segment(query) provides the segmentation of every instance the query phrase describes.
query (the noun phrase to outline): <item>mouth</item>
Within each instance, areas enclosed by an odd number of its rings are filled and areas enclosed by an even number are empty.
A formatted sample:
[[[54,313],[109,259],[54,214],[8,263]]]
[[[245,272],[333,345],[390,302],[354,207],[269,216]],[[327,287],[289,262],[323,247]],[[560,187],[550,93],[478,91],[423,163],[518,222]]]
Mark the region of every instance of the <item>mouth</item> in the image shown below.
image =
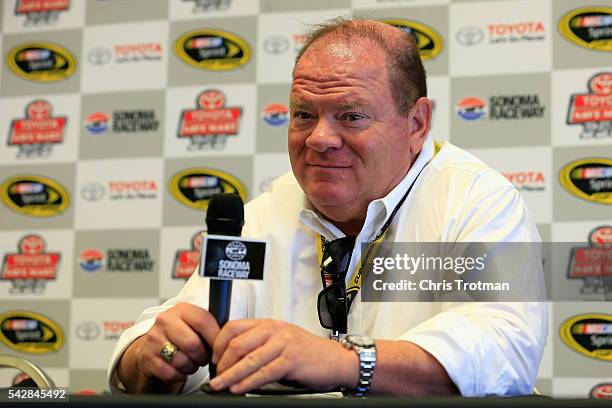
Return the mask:
[[[312,163],[308,163],[306,164],[310,167],[325,169],[347,169],[351,167],[350,165],[341,165],[329,163],[330,164]]]

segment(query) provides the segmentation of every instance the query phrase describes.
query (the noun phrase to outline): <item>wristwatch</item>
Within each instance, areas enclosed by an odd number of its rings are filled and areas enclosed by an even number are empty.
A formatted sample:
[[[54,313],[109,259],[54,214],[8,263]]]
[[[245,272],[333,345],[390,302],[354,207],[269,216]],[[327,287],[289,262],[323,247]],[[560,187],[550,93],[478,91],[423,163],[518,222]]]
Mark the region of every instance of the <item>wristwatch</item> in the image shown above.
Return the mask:
[[[348,349],[353,350],[359,355],[359,380],[355,389],[350,392],[357,397],[362,397],[367,393],[370,388],[376,363],[376,348],[374,340],[364,335],[349,335],[342,339],[340,343]]]

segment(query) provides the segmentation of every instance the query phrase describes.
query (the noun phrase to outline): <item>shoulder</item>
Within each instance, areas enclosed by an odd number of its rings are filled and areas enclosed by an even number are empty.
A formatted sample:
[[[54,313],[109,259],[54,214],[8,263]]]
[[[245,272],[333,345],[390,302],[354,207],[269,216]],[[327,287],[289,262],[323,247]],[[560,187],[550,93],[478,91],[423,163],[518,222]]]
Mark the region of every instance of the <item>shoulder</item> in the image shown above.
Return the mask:
[[[446,141],[439,152],[434,158],[430,164],[432,172],[434,177],[450,180],[454,182],[461,182],[463,187],[468,187],[472,193],[489,190],[502,189],[515,190],[514,186],[500,173],[472,154]]]
[[[441,213],[448,223],[446,230],[448,234],[446,238],[451,241],[535,241],[539,238],[523,198],[513,185],[500,173],[470,153],[447,142],[430,164],[431,168],[426,187],[434,191],[428,197],[440,203]]]
[[[292,172],[287,172],[271,182],[266,191],[256,197],[245,205],[245,233],[254,236],[258,236],[267,229],[266,225],[271,221],[275,224],[282,223],[294,223],[298,220],[300,211],[304,208],[305,197],[302,190]]]

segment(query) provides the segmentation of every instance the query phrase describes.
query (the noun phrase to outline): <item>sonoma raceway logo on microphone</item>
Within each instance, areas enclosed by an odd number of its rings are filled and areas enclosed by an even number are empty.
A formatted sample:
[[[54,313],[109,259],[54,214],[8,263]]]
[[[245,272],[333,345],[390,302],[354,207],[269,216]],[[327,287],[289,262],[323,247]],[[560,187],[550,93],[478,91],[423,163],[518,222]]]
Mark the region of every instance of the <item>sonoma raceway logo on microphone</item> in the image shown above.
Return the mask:
[[[262,280],[263,276],[266,242],[257,240],[244,239],[233,237],[218,235],[204,235],[201,247],[200,276],[216,279],[249,279]]]
[[[232,241],[225,247],[225,253],[229,260],[219,260],[218,278],[229,278],[248,279],[250,272],[250,263],[243,260],[248,253],[246,246],[241,241]]]

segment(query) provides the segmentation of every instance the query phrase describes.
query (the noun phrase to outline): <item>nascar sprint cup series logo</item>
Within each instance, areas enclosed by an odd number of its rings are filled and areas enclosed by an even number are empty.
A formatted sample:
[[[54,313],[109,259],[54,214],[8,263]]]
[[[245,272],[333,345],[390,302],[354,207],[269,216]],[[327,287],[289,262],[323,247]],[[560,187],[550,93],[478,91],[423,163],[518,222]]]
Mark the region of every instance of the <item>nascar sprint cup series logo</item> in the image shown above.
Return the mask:
[[[249,46],[246,41],[235,34],[220,30],[212,29],[198,29],[184,34],[177,39],[175,46],[175,53],[182,61],[195,68],[212,71],[229,71],[242,67],[247,64],[251,56],[251,51]]]
[[[46,354],[54,352],[58,350],[62,347],[64,340],[64,334],[59,324],[47,317],[37,313],[28,311],[8,311],[10,312],[0,313],[0,342],[9,348],[18,352],[34,354]]]
[[[28,80],[38,82],[47,82],[58,81],[66,79],[73,75],[76,70],[76,60],[70,51],[59,45],[46,42],[32,42],[22,44],[10,50],[7,56],[7,62],[9,69],[22,78]]]
[[[575,316],[567,320],[561,325],[560,332],[560,337],[567,347],[585,356],[602,361],[612,362],[612,315],[601,313],[594,313],[592,314],[583,314]]]
[[[382,19],[381,21],[400,29],[413,38],[419,49],[421,59],[424,61],[430,60],[437,57],[442,52],[443,46],[442,36],[432,28],[422,23],[417,22],[404,19]]]
[[[584,7],[573,10],[564,15],[559,22],[559,31],[564,38],[577,46],[591,50],[606,52],[612,52],[612,7],[598,7]]]
[[[595,138],[612,137],[612,72],[602,72],[593,76],[588,82],[588,87],[589,91],[587,93],[573,94],[570,99],[567,117],[567,125],[582,125],[581,138]]]
[[[197,97],[196,103],[199,108],[193,109],[183,110],[179,121],[178,130],[178,139],[186,138],[191,140],[187,150],[221,149],[225,147],[228,138],[237,136],[239,131],[239,124],[242,113],[242,107],[226,107],[226,97],[221,91],[215,90],[206,90]]]
[[[245,185],[233,175],[218,170],[203,168],[191,168],[182,171],[174,175],[169,183],[169,192],[180,203],[190,208],[201,211],[206,211],[211,197],[216,194],[225,193],[233,193],[238,194],[245,202],[247,198],[247,190]]]
[[[562,168],[559,174],[559,179],[562,186],[569,192],[575,196],[584,200],[600,204],[612,205],[612,160],[607,158],[589,158],[576,160],[569,163]]]
[[[52,147],[62,143],[64,138],[67,122],[67,116],[55,117],[52,114],[52,107],[49,102],[42,100],[35,100],[26,107],[24,118],[14,119],[11,124],[8,140],[8,146],[12,146],[20,148],[17,154],[17,158],[32,157],[45,157],[51,154]]]
[[[67,189],[57,182],[47,177],[35,175],[20,175],[9,178],[0,185],[0,200],[12,210],[22,215],[34,217],[47,217],[59,215],[65,211],[69,205],[69,195]]]
[[[5,255],[0,276],[1,281],[11,282],[12,286],[10,290],[10,294],[39,293],[44,293],[47,282],[56,280],[59,267],[60,253],[56,252],[45,252],[46,246],[44,239],[41,236],[32,234],[24,237],[19,241],[17,253],[9,253]]]

